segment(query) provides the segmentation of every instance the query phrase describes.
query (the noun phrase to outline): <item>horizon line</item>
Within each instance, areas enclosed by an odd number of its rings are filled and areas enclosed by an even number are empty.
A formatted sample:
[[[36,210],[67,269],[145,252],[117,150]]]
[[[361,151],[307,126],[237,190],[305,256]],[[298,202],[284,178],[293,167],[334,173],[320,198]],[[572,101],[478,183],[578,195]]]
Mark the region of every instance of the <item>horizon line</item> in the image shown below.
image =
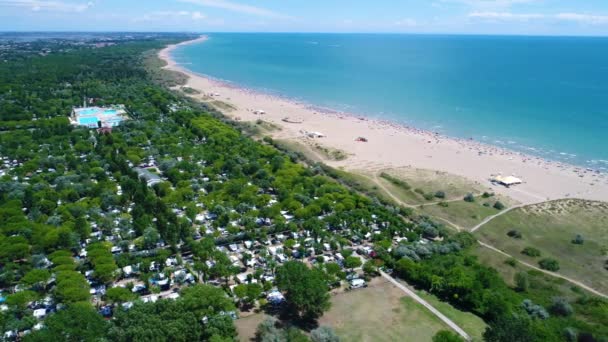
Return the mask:
[[[97,31],[54,30],[4,30],[0,29],[0,34],[15,33],[65,33],[88,34],[116,34],[120,33],[127,34],[218,34],[316,34],[339,35],[410,35],[433,36],[483,36],[528,37],[553,37],[557,38],[561,37],[578,38],[608,38],[608,34],[603,35],[597,34],[537,34],[515,33],[478,33],[456,32],[359,32],[355,31],[349,32],[313,31],[156,31],[152,30],[148,31],[129,30],[123,31],[119,30]]]

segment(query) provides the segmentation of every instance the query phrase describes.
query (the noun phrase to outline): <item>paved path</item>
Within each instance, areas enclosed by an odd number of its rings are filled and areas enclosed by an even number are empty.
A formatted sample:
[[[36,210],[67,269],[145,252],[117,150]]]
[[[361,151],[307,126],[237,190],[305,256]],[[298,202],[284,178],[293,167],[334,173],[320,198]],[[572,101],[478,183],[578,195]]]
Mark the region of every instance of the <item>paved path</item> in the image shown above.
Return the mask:
[[[382,276],[400,289],[413,299],[425,307],[446,324],[466,340],[471,342],[471,337],[461,328],[455,323],[444,315],[430,304],[419,296],[413,291],[408,288],[389,275],[381,271],[379,272]]]
[[[513,257],[513,256],[495,247],[478,240],[478,243],[482,246],[490,249],[494,251],[507,257],[514,258],[520,263],[528,267],[533,269],[555,277],[563,279],[580,287],[596,295],[604,298],[608,298],[608,295],[600,292],[574,279],[565,276],[558,273],[552,272],[533,265],[526,262]]]

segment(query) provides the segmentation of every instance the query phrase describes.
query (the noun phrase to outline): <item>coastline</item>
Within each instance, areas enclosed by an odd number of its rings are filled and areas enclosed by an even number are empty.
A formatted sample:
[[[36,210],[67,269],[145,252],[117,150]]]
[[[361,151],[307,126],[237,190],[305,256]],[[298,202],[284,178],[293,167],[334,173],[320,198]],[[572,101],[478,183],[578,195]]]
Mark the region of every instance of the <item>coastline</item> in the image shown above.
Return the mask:
[[[314,139],[324,146],[346,152],[349,158],[341,161],[323,160],[330,166],[341,167],[349,171],[374,171],[407,167],[440,171],[464,177],[481,185],[485,188],[524,203],[533,203],[562,198],[575,198],[608,201],[608,176],[588,169],[542,158],[475,141],[444,136],[431,132],[382,120],[376,120],[329,110],[244,88],[195,73],[177,64],[171,57],[171,52],[180,46],[207,41],[208,37],[202,36],[196,39],[168,46],[157,55],[168,64],[164,68],[188,75],[187,87],[197,90],[201,93],[189,96],[202,101],[227,103],[233,108],[229,110],[218,109],[230,119],[253,122],[260,119],[280,127],[280,131],[273,132],[273,138],[302,142],[303,139],[312,139],[304,136],[303,132],[322,132],[326,137]],[[491,184],[488,179],[494,174],[515,175],[523,180],[523,184],[508,188]],[[286,116],[299,123],[290,123],[283,121]],[[368,142],[356,142],[357,137],[365,137]],[[262,109],[264,114],[255,113]]]

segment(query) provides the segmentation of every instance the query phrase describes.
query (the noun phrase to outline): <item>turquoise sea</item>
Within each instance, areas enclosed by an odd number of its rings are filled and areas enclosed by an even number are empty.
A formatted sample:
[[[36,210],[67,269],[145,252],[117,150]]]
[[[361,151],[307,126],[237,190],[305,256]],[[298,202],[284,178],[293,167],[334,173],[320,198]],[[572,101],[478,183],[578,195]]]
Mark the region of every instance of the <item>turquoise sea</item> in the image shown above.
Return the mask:
[[[548,158],[608,171],[608,38],[495,36],[350,34],[237,34],[209,34],[210,39],[206,42],[183,46],[173,51],[173,58],[186,69],[241,86],[292,98],[318,106],[370,117],[386,119],[456,137],[469,138]]]

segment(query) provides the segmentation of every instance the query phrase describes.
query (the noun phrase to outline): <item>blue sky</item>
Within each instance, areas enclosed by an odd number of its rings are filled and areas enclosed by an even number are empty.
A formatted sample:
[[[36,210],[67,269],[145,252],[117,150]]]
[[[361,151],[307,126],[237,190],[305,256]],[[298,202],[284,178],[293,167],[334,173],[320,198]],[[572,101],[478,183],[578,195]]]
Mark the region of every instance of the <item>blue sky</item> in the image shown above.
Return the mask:
[[[496,34],[572,35],[608,35],[608,0],[262,0],[99,0],[93,1],[71,0],[0,0],[0,31],[184,31],[207,32],[364,32]]]

